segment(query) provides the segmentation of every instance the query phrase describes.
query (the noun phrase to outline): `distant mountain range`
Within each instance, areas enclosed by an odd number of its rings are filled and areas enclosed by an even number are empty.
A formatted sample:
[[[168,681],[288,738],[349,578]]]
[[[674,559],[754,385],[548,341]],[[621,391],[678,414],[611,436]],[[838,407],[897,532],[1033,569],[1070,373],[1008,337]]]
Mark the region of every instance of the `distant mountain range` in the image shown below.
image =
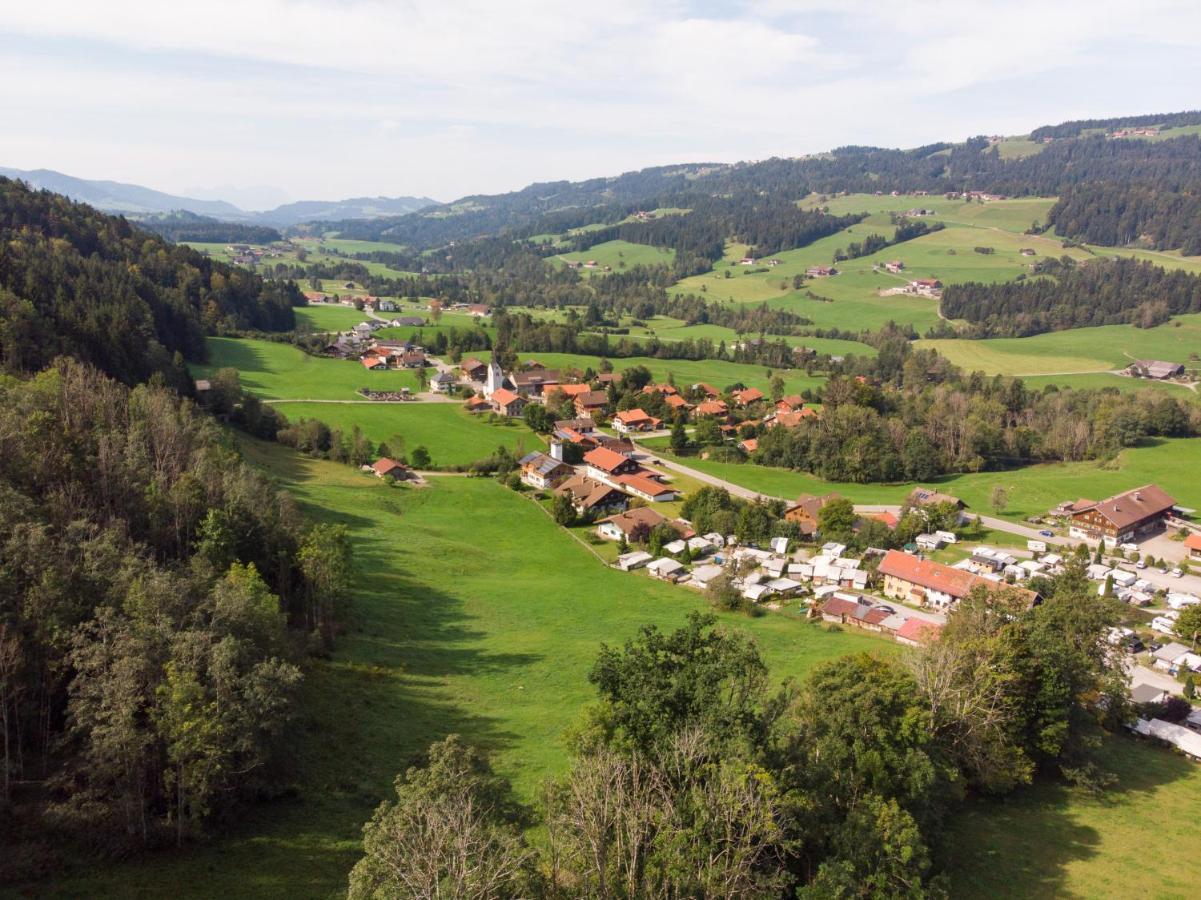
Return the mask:
[[[141,186],[112,181],[83,179],[46,169],[24,170],[0,167],[0,176],[21,180],[38,189],[50,190],[108,212],[121,213],[133,220],[181,210],[221,221],[265,226],[286,227],[317,220],[352,220],[404,215],[436,204],[433,199],[414,197],[363,197],[332,201],[296,201],[265,211],[245,211],[231,203],[219,200],[203,200],[173,195]]]

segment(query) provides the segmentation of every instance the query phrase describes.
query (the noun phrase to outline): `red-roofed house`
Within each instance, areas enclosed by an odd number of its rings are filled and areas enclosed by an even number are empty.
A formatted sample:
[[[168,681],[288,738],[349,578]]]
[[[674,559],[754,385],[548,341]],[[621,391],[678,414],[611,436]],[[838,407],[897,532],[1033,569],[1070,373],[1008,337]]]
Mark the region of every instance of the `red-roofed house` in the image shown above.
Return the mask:
[[[474,413],[490,409],[491,405],[487,399],[480,395],[474,395],[466,401],[465,406],[468,411]]]
[[[670,396],[678,394],[678,390],[672,385],[668,383],[663,383],[659,384],[649,384],[643,387],[642,394],[650,394],[658,392],[665,396]]]
[[[387,457],[385,457],[376,461],[371,467],[372,471],[377,477],[384,478],[389,477],[400,480],[406,479],[410,476],[410,471],[408,467]]]
[[[714,416],[723,417],[728,414],[728,407],[723,401],[717,400],[705,400],[697,406],[695,411],[698,416]]]
[[[878,565],[878,573],[884,578],[883,593],[888,597],[945,609],[963,599],[975,587],[982,586],[991,591],[1007,589],[1016,593],[1032,606],[1040,599],[1035,592],[982,578],[970,572],[913,556],[896,550],[889,550]]]
[[[788,395],[783,397],[775,403],[776,409],[780,412],[789,412],[799,409],[804,406],[804,399],[799,395]]]
[[[755,438],[750,438],[740,441],[738,445],[745,453],[750,454],[755,452],[758,448],[758,440]]]
[[[667,502],[674,501],[680,493],[673,488],[641,473],[619,475],[614,480],[616,484],[633,495],[650,502]]]
[[[732,396],[737,403],[741,406],[745,406],[763,399],[765,394],[754,388],[747,388],[745,389],[733,392]]]
[[[615,451],[604,447],[598,447],[588,452],[583,459],[589,477],[604,481],[616,478],[621,475],[638,473],[641,469],[640,465],[633,459]]]
[[[510,417],[516,417],[521,416],[528,401],[523,397],[506,388],[499,388],[493,391],[489,401],[493,409],[500,414]]]
[[[1184,548],[1188,551],[1190,560],[1197,561],[1201,561],[1201,534],[1192,531],[1186,538],[1184,542]]]
[[[603,413],[609,404],[607,391],[589,391],[576,394],[574,401],[576,411],[579,416],[590,416],[596,413]]]
[[[674,394],[665,397],[664,402],[670,408],[677,411],[682,410],[686,412],[692,408],[690,404],[679,394]]]
[[[661,420],[648,414],[640,408],[635,408],[630,410],[620,411],[613,417],[612,422],[614,429],[622,433],[652,431],[662,425]]]
[[[367,356],[362,358],[361,362],[364,367],[370,370],[383,370],[388,368],[387,363],[385,359],[377,356]]]
[[[699,383],[692,385],[692,388],[701,392],[711,398],[718,398],[722,393],[715,387],[707,383]]]

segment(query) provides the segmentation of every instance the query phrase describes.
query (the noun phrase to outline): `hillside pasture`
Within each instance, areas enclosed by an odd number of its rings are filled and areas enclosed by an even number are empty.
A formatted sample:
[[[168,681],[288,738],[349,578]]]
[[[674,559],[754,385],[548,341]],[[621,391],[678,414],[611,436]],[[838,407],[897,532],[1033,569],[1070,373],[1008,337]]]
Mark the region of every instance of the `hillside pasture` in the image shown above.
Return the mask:
[[[345,331],[369,318],[364,312],[351,307],[330,304],[328,305],[313,305],[296,307],[294,311],[298,327],[306,327],[312,331]]]
[[[264,400],[349,400],[362,399],[356,392],[361,387],[390,391],[406,388],[417,391],[418,385],[414,372],[403,370],[369,371],[354,359],[343,360],[311,356],[289,344],[258,340],[213,337],[206,340],[210,358],[207,363],[192,366],[194,377],[209,378],[217,369],[229,367],[239,369],[242,387]]]
[[[603,267],[610,266],[615,271],[639,265],[671,264],[674,260],[674,250],[633,243],[622,240],[614,240],[598,244],[584,251],[569,252],[556,255],[553,259],[563,264],[570,262],[586,263],[591,260],[596,262],[600,268],[596,269],[580,269],[581,274],[588,276],[596,274],[603,274]]]

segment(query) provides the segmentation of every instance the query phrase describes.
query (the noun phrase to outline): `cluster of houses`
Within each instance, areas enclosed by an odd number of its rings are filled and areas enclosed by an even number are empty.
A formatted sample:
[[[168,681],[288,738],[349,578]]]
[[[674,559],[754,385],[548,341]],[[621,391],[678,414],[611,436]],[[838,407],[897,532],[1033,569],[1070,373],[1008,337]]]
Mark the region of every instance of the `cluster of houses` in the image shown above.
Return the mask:
[[[816,265],[806,268],[806,276],[813,278],[818,278],[831,277],[838,274],[838,269],[832,266]]]
[[[1109,138],[1150,137],[1156,137],[1159,133],[1159,128],[1155,126],[1120,129],[1114,131],[1109,134]]]
[[[937,298],[941,297],[943,285],[939,279],[933,278],[922,278],[909,281],[905,288],[905,292],[916,295],[933,298]]]
[[[738,260],[738,264],[742,266],[748,266],[763,265],[774,268],[782,264],[782,260],[778,258],[772,258],[764,260],[759,260],[749,255]]]

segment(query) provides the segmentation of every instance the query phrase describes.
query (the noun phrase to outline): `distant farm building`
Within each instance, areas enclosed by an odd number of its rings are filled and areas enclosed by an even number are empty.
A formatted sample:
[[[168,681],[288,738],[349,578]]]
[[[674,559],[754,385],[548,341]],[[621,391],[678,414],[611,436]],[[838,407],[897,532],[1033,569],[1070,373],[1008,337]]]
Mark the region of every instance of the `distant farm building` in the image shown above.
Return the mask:
[[[1157,360],[1140,360],[1132,363],[1125,371],[1129,376],[1160,380],[1184,377],[1185,372],[1185,366],[1179,363]]]

